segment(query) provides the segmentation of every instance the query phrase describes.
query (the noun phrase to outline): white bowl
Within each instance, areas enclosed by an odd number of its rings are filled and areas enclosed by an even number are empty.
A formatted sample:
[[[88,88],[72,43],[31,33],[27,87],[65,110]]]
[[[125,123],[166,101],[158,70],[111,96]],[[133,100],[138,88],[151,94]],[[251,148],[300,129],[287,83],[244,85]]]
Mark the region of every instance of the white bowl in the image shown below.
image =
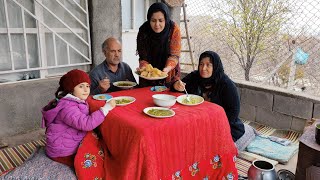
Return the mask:
[[[187,95],[189,96],[189,101],[190,99],[189,103],[187,100],[186,102],[187,96],[186,94],[183,95],[181,95],[177,97],[177,102],[181,104],[189,106],[193,106],[198,105],[204,102],[204,98],[200,96],[192,94]]]
[[[165,107],[169,107],[173,106],[176,102],[176,97],[171,95],[163,94],[155,94],[151,97],[153,98],[153,102],[158,106]]]

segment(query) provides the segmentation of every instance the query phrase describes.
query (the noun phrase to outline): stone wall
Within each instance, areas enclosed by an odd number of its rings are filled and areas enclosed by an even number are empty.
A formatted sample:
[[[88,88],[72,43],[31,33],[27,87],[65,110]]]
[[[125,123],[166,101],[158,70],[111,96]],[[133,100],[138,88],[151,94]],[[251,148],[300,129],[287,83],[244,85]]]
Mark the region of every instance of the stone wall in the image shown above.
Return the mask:
[[[289,129],[297,131],[303,131],[306,121],[312,118],[320,118],[320,98],[315,96],[305,95],[305,93],[299,92],[294,92],[284,89],[265,85],[259,86],[255,83],[244,81],[235,81],[239,90],[241,106],[240,115],[241,118],[263,124],[268,125],[275,128],[282,129]]]

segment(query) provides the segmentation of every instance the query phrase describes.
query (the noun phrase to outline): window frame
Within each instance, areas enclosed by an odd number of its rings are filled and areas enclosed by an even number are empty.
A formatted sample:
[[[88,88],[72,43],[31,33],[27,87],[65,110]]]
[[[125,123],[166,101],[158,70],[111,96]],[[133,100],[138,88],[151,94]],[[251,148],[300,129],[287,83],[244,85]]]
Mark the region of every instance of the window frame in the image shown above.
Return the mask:
[[[3,9],[5,17],[5,26],[0,28],[0,35],[5,35],[9,51],[6,57],[10,57],[9,58],[0,63],[11,62],[11,68],[0,70],[0,77],[14,75],[18,76],[20,73],[27,74],[35,70],[39,75],[38,79],[44,79],[53,76],[60,75],[73,67],[87,69],[92,63],[91,44],[88,5],[88,0],[67,0],[67,2],[62,2],[59,0],[55,1],[62,9],[64,13],[68,14],[76,23],[82,25],[78,28],[71,28],[51,10],[44,5],[42,0],[31,0],[32,6],[34,13],[31,12],[19,2],[12,0],[2,0],[4,6]],[[22,35],[24,43],[20,52],[24,52],[23,57],[25,65],[21,68],[17,68],[15,65],[15,60],[13,56],[14,52],[13,53],[12,35]],[[19,9],[19,14],[21,14],[22,27],[14,28],[10,27],[8,8],[8,1],[15,4]],[[37,44],[35,49],[36,53],[34,54],[37,58],[36,63],[38,63],[37,67],[30,67],[28,43],[28,35],[30,34],[35,35]],[[59,38],[67,47],[67,57],[66,64],[60,65],[57,62],[57,51],[56,38]],[[48,66],[48,60],[46,50],[46,35],[52,34],[52,39],[54,59],[55,61],[53,67],[52,65]],[[58,21],[64,25],[63,28],[50,28],[44,21],[44,10],[45,10]],[[68,35],[72,34],[76,41],[81,41],[84,46],[80,48],[74,47],[71,42],[70,42],[59,34]],[[65,3],[69,3],[83,14],[84,22],[83,22],[67,8],[66,8]],[[71,62],[70,48],[72,48],[74,54],[73,55],[81,57],[83,62]],[[34,28],[27,27],[25,13],[31,18],[35,24]],[[61,69],[63,72],[55,74],[47,72],[51,69]],[[29,79],[29,75],[28,77],[20,80],[25,80]],[[85,35],[83,38],[81,34]],[[81,7],[85,5],[85,8]],[[13,82],[19,82],[17,80]]]

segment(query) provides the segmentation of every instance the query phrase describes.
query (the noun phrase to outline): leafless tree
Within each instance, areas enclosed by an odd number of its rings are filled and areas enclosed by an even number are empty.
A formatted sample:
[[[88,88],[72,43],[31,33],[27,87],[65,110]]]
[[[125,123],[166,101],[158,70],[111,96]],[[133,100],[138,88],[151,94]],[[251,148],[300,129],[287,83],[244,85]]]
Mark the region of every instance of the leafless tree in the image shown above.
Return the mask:
[[[271,45],[277,44],[277,40],[282,41],[282,35],[279,30],[286,21],[286,16],[290,12],[289,4],[284,0],[218,0],[214,1],[211,1],[212,12],[216,14],[215,17],[219,19],[219,24],[220,32],[224,32],[225,36],[220,38],[225,42],[227,46],[234,54],[237,58],[244,72],[245,79],[249,82],[250,72],[252,66],[259,55],[273,57],[277,52],[273,49]],[[277,38],[274,36],[280,36]]]

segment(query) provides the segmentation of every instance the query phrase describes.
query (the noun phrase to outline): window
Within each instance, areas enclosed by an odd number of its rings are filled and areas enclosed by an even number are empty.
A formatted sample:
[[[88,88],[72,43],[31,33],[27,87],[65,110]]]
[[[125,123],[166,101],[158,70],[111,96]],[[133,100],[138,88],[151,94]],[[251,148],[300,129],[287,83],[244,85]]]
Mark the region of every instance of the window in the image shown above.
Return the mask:
[[[147,13],[149,6],[158,0],[121,0],[122,8],[122,28],[125,32],[128,31],[137,31],[142,24],[146,21],[147,17]]]
[[[69,70],[76,68],[88,70],[91,63],[91,50],[88,11],[88,4],[87,0],[59,0],[55,1],[47,0],[0,0],[0,83],[38,78],[44,78],[64,73]]]

